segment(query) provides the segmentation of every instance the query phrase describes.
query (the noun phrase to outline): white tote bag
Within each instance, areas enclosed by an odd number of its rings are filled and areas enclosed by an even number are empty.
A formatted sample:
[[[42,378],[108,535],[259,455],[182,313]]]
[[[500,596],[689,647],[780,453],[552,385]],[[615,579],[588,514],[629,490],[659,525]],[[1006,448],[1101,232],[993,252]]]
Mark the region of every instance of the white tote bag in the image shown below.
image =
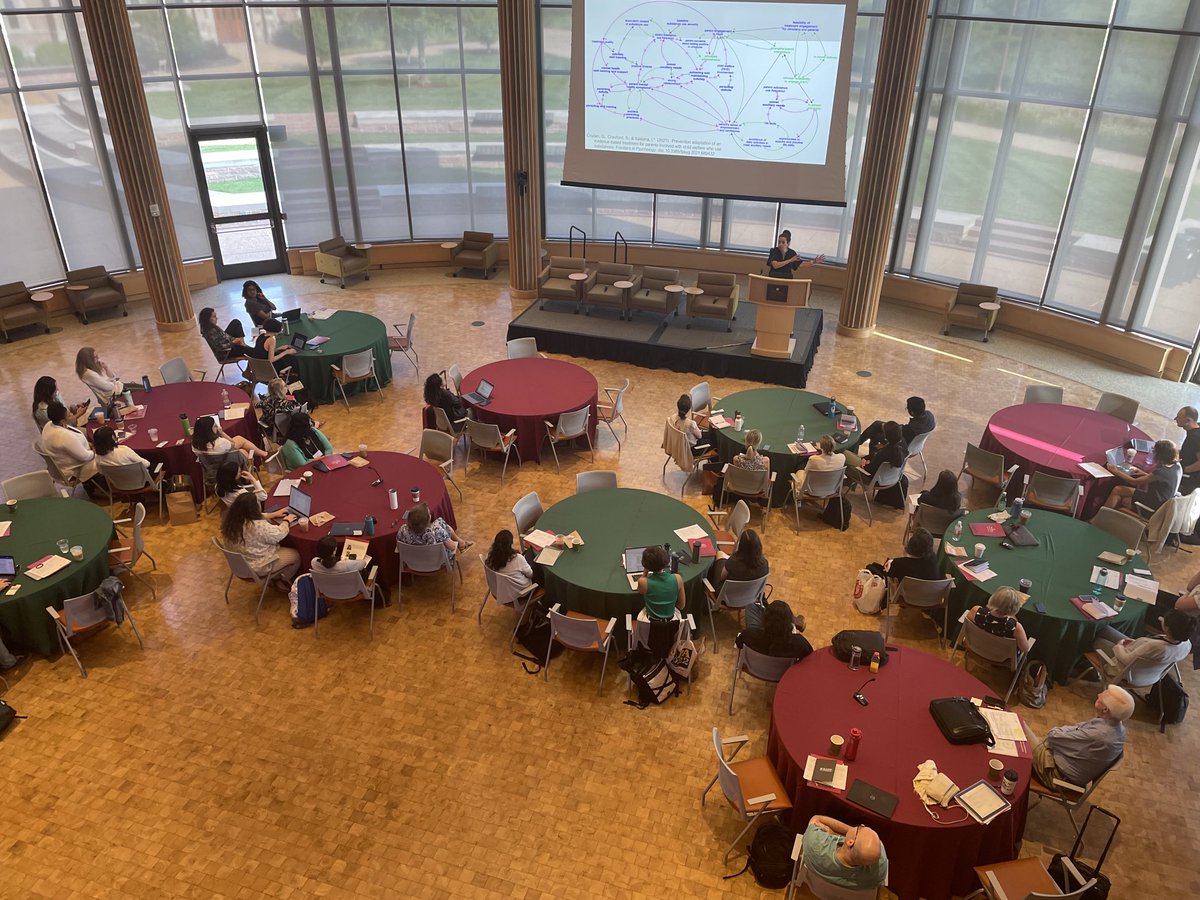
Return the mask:
[[[886,584],[884,578],[866,569],[862,569],[857,573],[853,591],[853,604],[859,612],[869,615],[880,615],[886,594]]]

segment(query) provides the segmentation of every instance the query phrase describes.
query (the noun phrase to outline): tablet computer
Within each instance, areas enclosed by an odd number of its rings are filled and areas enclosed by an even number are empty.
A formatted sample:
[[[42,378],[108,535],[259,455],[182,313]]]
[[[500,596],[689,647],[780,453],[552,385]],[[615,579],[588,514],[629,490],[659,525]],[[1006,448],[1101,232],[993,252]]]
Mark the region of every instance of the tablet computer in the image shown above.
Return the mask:
[[[0,556],[0,577],[12,576],[16,574],[16,564],[13,556]]]
[[[623,558],[625,570],[628,574],[641,574],[644,570],[642,559],[646,547],[639,547],[635,548],[626,548],[623,552]]]

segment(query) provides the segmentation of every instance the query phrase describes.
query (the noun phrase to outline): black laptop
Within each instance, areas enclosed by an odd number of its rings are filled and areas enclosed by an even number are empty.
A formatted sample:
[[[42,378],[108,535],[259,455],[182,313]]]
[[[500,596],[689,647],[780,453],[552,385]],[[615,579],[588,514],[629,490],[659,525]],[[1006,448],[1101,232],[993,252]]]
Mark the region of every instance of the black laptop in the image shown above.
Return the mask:
[[[857,778],[847,793],[847,799],[885,818],[891,819],[898,804],[897,796]]]
[[[295,308],[293,309],[283,311],[278,314],[279,319],[285,322],[294,322],[299,320],[302,314],[301,308]]]

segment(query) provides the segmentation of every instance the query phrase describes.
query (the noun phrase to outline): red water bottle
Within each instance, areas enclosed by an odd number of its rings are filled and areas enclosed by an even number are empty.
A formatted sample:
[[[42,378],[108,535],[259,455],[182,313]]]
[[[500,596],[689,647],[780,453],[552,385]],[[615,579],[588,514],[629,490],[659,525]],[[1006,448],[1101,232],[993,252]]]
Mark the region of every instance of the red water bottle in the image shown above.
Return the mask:
[[[844,760],[848,762],[855,760],[861,739],[862,733],[860,729],[851,727],[849,739],[846,744],[843,756]]]

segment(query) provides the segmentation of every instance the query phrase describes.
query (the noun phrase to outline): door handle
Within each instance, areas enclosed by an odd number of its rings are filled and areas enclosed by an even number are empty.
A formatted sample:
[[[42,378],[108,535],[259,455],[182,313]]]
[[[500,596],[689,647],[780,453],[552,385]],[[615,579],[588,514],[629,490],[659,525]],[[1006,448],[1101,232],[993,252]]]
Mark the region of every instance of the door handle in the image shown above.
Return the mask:
[[[279,215],[279,219],[282,221],[286,221],[288,217],[287,213],[281,212]]]

